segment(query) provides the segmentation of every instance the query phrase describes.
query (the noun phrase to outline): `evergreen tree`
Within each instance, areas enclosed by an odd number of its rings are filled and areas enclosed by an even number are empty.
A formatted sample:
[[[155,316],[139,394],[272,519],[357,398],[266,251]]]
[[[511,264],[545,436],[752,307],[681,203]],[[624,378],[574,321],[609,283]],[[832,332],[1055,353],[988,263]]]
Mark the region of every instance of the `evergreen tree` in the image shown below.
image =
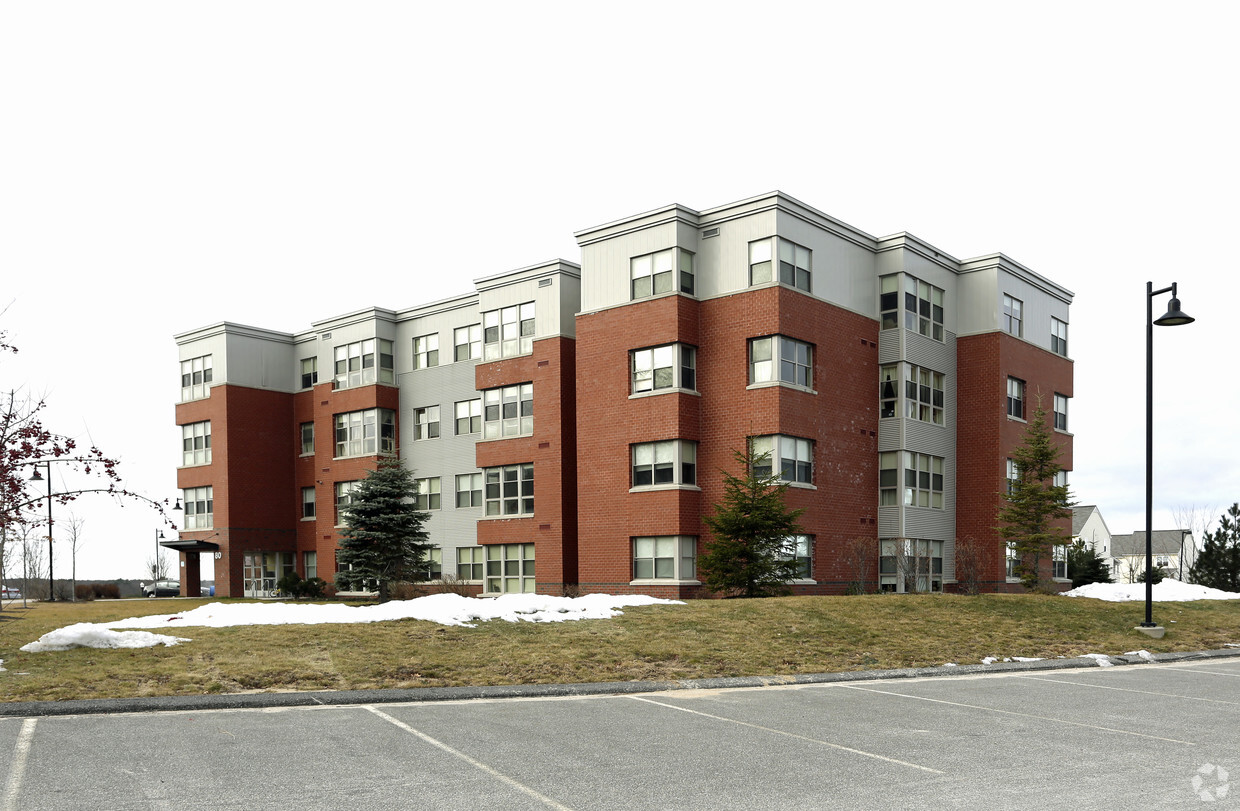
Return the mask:
[[[1113,583],[1105,560],[1097,555],[1096,550],[1079,540],[1068,549],[1067,566],[1067,573],[1072,582],[1074,588],[1091,583]]]
[[[796,521],[803,511],[790,509],[785,504],[784,497],[788,484],[775,472],[765,475],[757,472],[759,467],[771,471],[769,453],[756,457],[749,449],[733,453],[744,474],[738,477],[723,470],[725,493],[722,502],[716,505],[714,514],[703,519],[714,536],[698,563],[699,575],[711,591],[732,596],[759,597],[784,592],[788,582],[801,576],[790,539],[802,531]]]
[[[428,514],[417,509],[414,502],[418,487],[412,475],[396,458],[381,458],[377,467],[354,489],[349,505],[342,510],[344,524],[338,555],[337,585],[342,588],[356,588],[364,581],[377,582],[380,602],[387,601],[391,583],[414,579],[425,563],[430,546],[424,527]]]
[[[1212,533],[1205,532],[1203,546],[1189,572],[1190,579],[1193,583],[1232,592],[1240,592],[1240,504],[1233,504],[1225,514],[1221,516],[1219,528]]]
[[[1052,441],[1050,431],[1046,424],[1044,409],[1039,404],[1027,427],[1023,443],[1014,450],[1012,456],[1017,468],[1017,477],[1003,496],[1003,503],[997,515],[1001,525],[997,529],[1005,544],[1011,544],[1016,556],[1015,572],[1027,589],[1036,590],[1043,586],[1039,569],[1042,559],[1051,555],[1053,546],[1069,544],[1069,533],[1054,522],[1071,516],[1070,494],[1067,487],[1054,484],[1054,479],[1063,469],[1059,462],[1060,450]]]

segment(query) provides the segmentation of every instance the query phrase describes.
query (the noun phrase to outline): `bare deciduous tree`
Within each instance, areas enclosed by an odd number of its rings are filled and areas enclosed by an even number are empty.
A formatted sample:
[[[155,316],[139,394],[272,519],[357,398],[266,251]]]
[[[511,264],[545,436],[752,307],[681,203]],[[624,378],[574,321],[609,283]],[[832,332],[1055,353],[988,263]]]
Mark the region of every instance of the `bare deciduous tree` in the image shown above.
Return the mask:
[[[955,545],[955,578],[961,590],[965,593],[971,595],[976,595],[980,593],[982,574],[982,544],[973,536],[969,535],[957,539]]]

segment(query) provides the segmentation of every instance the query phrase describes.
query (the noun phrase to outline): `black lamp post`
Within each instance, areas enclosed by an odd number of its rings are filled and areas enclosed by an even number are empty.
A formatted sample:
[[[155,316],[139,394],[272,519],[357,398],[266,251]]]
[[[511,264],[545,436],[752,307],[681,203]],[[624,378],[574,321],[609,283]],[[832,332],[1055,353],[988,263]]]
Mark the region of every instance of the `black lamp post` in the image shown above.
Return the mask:
[[[54,584],[53,551],[52,492],[51,459],[43,461],[47,469],[47,478],[48,526],[49,578],[49,591],[48,602],[55,602]],[[39,481],[43,478],[36,465],[30,481]]]
[[[153,562],[153,580],[156,584],[160,578],[158,576],[158,563],[160,552],[159,542],[164,539],[164,535],[162,531],[157,529],[155,537],[155,556]]]
[[[1152,620],[1152,580],[1153,558],[1152,554],[1153,428],[1153,326],[1177,326],[1192,323],[1195,319],[1182,311],[1177,295],[1177,283],[1154,291],[1152,282],[1147,282],[1147,349],[1146,436],[1146,502],[1145,506],[1146,546],[1145,620],[1137,629],[1153,636],[1162,637],[1161,629]],[[1156,320],[1153,316],[1153,297],[1168,292],[1172,293],[1167,312]]]

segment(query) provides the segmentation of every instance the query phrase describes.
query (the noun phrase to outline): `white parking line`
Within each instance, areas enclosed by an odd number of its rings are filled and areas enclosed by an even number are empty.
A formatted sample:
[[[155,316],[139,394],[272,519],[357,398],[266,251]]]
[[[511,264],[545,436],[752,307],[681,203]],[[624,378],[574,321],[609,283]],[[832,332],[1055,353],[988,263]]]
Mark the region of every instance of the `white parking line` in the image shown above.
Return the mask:
[[[1192,742],[1144,734],[1125,730],[1075,722],[1062,719],[976,705],[967,704],[938,699],[881,690],[853,685],[841,684],[840,687],[879,694],[906,698],[953,706],[978,710],[1076,726],[1103,731],[1192,746],[1197,745]]]
[[[1160,666],[1158,670],[1169,670],[1181,672],[1204,673],[1211,675],[1229,677],[1240,677],[1240,673],[1223,673],[1201,669],[1200,667],[1186,668],[1170,666]]]
[[[1124,688],[1098,684],[1094,684],[1050,678],[1029,676],[1018,676],[1020,678],[1057,684],[1065,684],[1099,689],[1103,689],[1157,696],[1231,705],[1240,705],[1240,702],[1197,697],[1129,688]]]
[[[372,706],[364,705],[363,708],[401,729],[434,746],[460,759],[472,766],[558,811],[571,811],[573,810],[509,777],[457,750],[431,737]]]
[[[865,751],[781,730],[706,713],[670,704],[665,703],[641,696],[628,696],[632,699],[716,720],[730,723],[774,734],[785,736],[862,756],[887,762],[935,774],[945,774],[942,771],[928,767]]]
[[[37,720],[36,718],[26,718],[23,723],[14,748],[9,777],[4,798],[3,811],[17,811],[18,807],[17,802],[24,776],[27,761]]]

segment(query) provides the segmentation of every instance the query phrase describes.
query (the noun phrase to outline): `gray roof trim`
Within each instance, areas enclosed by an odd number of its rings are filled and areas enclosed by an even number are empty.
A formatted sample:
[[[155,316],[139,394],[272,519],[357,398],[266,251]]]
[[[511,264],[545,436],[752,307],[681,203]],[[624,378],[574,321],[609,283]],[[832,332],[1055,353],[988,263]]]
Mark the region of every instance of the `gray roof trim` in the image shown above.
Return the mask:
[[[1000,270],[1015,276],[1065,303],[1070,305],[1075,293],[1051,281],[1001,252],[987,255],[964,260],[960,264],[959,274],[991,270]]]
[[[174,339],[178,346],[218,335],[237,335],[283,343],[293,343],[296,337],[294,334],[245,325],[232,322],[223,321],[174,335]]]
[[[579,246],[583,246],[626,234],[673,222],[682,222],[694,228],[701,227],[699,212],[678,204],[669,205],[578,231],[573,234]]]
[[[558,275],[564,275],[574,278],[580,279],[581,268],[579,264],[563,259],[551,259],[539,263],[516,269],[475,279],[474,283],[478,292],[493,289],[520,282]]]

